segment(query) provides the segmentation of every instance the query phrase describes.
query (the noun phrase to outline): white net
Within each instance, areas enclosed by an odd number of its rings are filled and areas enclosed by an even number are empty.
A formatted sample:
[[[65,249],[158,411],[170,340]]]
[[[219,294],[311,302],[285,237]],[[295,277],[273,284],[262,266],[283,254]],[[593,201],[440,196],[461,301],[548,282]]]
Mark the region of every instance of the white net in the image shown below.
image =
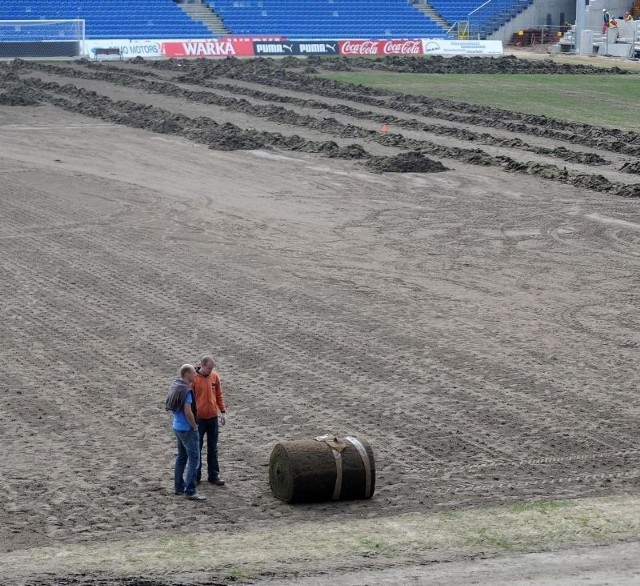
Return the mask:
[[[82,18],[73,20],[0,20],[0,58],[19,58],[76,57],[82,55],[85,36],[85,22]]]
[[[85,22],[82,18],[73,20],[0,20],[0,42],[37,42],[60,41],[84,41],[85,31]]]

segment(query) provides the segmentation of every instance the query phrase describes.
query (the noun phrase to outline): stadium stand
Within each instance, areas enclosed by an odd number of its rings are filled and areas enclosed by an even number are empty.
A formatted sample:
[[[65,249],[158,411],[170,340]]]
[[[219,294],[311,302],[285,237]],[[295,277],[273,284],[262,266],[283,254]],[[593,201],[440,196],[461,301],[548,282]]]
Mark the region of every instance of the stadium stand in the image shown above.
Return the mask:
[[[406,0],[205,0],[222,19],[225,25],[235,35],[281,35],[290,38],[323,38],[327,39],[344,38],[408,38],[417,37],[440,38],[445,37],[445,30]]]
[[[482,0],[428,0],[429,4],[452,26],[458,23],[469,23],[472,32],[484,38],[499,28],[527,8],[535,0],[493,0],[487,4]]]
[[[369,0],[202,0],[222,21],[231,35],[245,35],[284,36],[292,39],[389,38],[444,38],[450,26],[467,21],[473,34],[484,38],[530,5],[535,0],[492,0],[485,5],[483,0]],[[0,0],[0,20],[84,19],[86,39],[153,39],[210,38],[213,32],[201,22],[193,19],[172,0]],[[431,17],[424,11],[425,6],[437,13]],[[37,35],[36,30],[25,34]],[[24,32],[17,37],[24,38]]]
[[[204,38],[211,38],[211,31],[204,25],[191,19],[173,0],[1,0],[0,5],[0,20],[85,19],[85,34],[87,39],[118,39],[122,38],[141,39]]]

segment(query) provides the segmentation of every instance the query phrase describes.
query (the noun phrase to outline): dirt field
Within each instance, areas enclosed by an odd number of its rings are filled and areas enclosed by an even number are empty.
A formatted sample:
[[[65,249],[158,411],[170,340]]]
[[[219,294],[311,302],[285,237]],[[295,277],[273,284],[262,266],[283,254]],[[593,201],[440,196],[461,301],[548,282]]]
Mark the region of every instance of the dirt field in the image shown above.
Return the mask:
[[[284,60],[205,62],[0,64],[0,358],[5,400],[0,415],[1,554],[57,544],[97,543],[124,538],[270,527],[276,535],[297,522],[345,521],[532,501],[639,494],[638,419],[640,212],[640,135],[435,100],[355,88],[316,79],[322,61]],[[208,502],[187,504],[172,491],[173,438],[162,401],[178,366],[205,353],[216,356],[231,417],[221,438],[221,462],[227,487],[203,487]],[[376,452],[377,492],[372,501],[293,507],[272,499],[267,482],[269,453],[278,440],[309,438],[325,433],[365,435]]]

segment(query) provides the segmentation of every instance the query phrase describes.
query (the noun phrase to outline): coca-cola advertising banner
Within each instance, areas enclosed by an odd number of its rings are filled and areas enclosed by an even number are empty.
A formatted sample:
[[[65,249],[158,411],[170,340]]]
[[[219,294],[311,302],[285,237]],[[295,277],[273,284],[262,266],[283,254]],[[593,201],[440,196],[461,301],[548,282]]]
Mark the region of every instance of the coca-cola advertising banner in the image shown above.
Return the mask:
[[[387,55],[423,55],[423,39],[413,39],[411,40],[347,40],[339,42],[340,55],[346,56]]]
[[[339,53],[338,42],[334,40],[324,41],[318,41],[312,40],[310,41],[292,41],[272,42],[256,41],[253,45],[254,55],[259,56],[280,56],[295,55],[299,56],[310,55],[336,55]]]

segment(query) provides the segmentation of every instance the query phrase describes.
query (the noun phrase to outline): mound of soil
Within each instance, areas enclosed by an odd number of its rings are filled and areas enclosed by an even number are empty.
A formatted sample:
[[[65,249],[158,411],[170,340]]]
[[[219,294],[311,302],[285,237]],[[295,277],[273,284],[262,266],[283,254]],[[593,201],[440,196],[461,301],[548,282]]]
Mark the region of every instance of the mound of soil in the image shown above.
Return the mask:
[[[371,157],[362,146],[354,143],[345,147],[341,147],[333,141],[320,142],[314,141],[308,141],[295,150],[308,152],[319,153],[329,158],[352,159],[366,159]]]
[[[411,151],[390,157],[374,157],[367,161],[366,166],[368,170],[379,173],[387,172],[406,173],[435,173],[450,170],[439,162],[429,158],[417,151]]]
[[[31,89],[24,87],[17,87],[0,94],[0,105],[11,106],[38,106],[40,103],[36,96],[36,92]]]
[[[323,69],[338,71],[362,69],[373,69],[389,71],[413,73],[484,73],[507,74],[521,73],[534,74],[578,74],[621,75],[630,73],[617,67],[608,69],[578,64],[561,64],[549,59],[538,61],[519,59],[512,55],[493,58],[456,56],[452,57],[434,56],[428,58],[411,56],[391,56],[372,59],[366,58],[354,58],[324,59],[322,65]]]
[[[640,161],[638,161],[633,163],[629,162],[630,163],[625,163],[620,169],[621,172],[633,174],[640,174]]]

